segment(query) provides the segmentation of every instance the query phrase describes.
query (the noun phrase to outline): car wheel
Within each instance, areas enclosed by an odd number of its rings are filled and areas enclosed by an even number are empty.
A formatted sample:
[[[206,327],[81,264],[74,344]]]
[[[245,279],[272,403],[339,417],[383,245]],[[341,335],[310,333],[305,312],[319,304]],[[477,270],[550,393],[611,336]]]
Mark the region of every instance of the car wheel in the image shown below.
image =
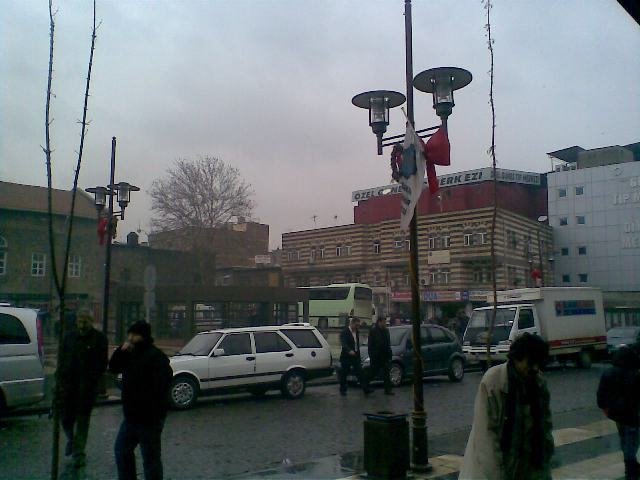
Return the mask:
[[[173,408],[179,409],[181,410],[191,408],[194,404],[198,395],[198,387],[196,382],[192,378],[184,376],[180,376],[173,379],[170,395],[170,402]]]
[[[449,370],[448,375],[450,380],[454,382],[459,382],[463,379],[464,375],[464,362],[459,358],[455,358],[451,360],[449,366]]]
[[[261,397],[265,396],[265,395],[268,390],[268,388],[264,387],[254,387],[248,390],[253,396],[257,397]]]
[[[393,363],[390,368],[389,373],[390,381],[393,386],[396,387],[400,386],[403,380],[404,373],[403,368],[399,363]]]
[[[284,396],[291,399],[295,399],[299,398],[303,396],[306,388],[306,381],[303,373],[299,371],[294,371],[286,374],[283,379],[282,384],[282,392]]]

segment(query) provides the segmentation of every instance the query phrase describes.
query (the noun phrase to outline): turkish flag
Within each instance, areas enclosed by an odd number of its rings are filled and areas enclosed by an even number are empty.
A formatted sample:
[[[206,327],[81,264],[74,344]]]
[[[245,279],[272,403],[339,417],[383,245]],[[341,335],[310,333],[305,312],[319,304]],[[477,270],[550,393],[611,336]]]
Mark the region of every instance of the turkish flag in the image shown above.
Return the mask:
[[[441,126],[435,134],[430,137],[425,146],[424,153],[426,161],[426,170],[430,193],[433,194],[437,192],[439,188],[439,184],[436,173],[435,165],[446,166],[450,166],[450,144],[446,129]]]

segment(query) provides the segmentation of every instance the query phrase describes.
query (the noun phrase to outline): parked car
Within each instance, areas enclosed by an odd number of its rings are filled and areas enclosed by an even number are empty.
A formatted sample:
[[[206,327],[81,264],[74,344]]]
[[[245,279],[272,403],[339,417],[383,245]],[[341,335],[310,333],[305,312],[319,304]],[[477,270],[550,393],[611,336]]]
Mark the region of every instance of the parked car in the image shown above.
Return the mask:
[[[9,409],[36,403],[44,398],[44,360],[43,339],[41,321],[35,309],[0,306],[0,414]]]
[[[424,365],[424,376],[448,375],[451,381],[458,382],[462,380],[464,376],[465,359],[459,342],[455,334],[446,328],[436,325],[425,324],[421,326],[421,348]],[[403,380],[413,375],[413,362],[412,329],[411,325],[389,326],[390,339],[392,354],[392,362],[390,370],[391,383],[395,386],[399,386]],[[370,368],[370,361],[367,347],[363,346],[360,350],[364,368]]]
[[[607,351],[610,356],[623,346],[629,346],[637,348],[640,347],[640,327],[634,326],[629,327],[618,327],[610,329],[607,333]]]
[[[178,409],[185,409],[192,406],[200,394],[219,392],[247,391],[259,397],[271,389],[280,389],[284,396],[294,399],[304,395],[307,380],[332,375],[332,360],[329,344],[316,328],[304,323],[294,323],[285,325],[214,330],[197,334],[183,349],[170,359],[174,376],[170,397],[171,404]]]

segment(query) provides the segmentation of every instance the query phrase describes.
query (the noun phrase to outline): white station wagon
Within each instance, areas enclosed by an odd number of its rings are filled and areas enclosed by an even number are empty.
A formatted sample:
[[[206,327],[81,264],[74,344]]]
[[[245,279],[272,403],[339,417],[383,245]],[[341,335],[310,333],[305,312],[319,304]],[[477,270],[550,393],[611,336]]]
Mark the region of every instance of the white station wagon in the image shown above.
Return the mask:
[[[174,377],[169,400],[175,409],[185,409],[191,407],[201,393],[216,393],[246,390],[257,396],[263,395],[270,389],[280,389],[287,398],[299,398],[304,394],[307,380],[333,375],[332,362],[329,344],[317,329],[307,323],[293,323],[284,325],[214,330],[197,334],[183,349],[170,359]]]

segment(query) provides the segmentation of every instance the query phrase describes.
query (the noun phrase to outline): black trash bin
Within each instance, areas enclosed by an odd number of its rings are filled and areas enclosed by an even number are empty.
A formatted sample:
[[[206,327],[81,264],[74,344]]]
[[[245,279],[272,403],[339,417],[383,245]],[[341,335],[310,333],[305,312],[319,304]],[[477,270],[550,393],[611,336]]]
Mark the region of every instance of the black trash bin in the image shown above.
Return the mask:
[[[398,414],[391,412],[384,411],[373,413],[365,413],[366,418],[364,424],[364,468],[370,478],[375,479],[404,479],[410,464],[409,445],[409,428],[406,414]]]

